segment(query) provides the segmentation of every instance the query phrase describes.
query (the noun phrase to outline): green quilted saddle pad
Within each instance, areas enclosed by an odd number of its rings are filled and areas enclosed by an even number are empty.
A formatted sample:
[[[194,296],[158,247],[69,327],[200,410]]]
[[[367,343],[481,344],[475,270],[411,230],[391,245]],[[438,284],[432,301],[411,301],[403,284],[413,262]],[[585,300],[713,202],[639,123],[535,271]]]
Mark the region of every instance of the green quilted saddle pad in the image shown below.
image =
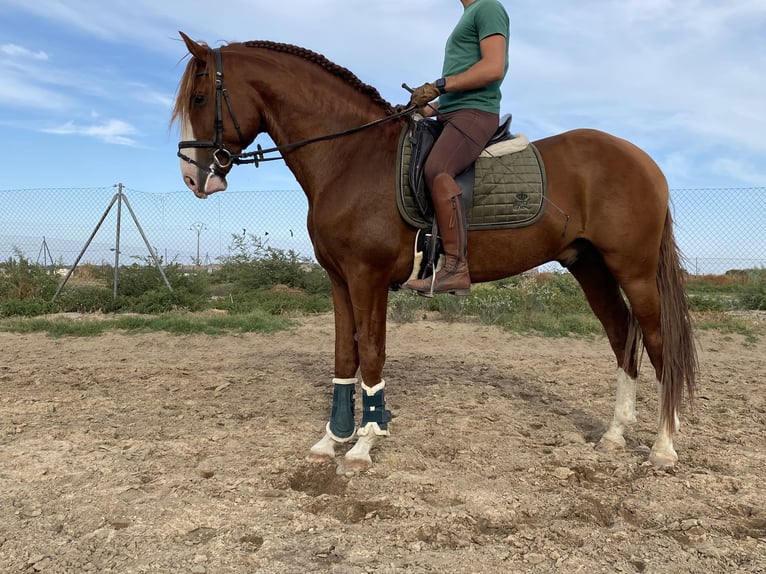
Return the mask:
[[[536,222],[542,216],[547,184],[543,160],[535,146],[531,143],[521,151],[498,157],[480,157],[476,160],[474,189],[471,205],[466,206],[469,230],[503,229],[528,226]],[[408,173],[412,148],[409,135],[409,128],[404,128],[399,143],[397,167],[397,202],[401,215],[406,222],[417,228],[430,227],[431,223],[420,211],[408,184]]]

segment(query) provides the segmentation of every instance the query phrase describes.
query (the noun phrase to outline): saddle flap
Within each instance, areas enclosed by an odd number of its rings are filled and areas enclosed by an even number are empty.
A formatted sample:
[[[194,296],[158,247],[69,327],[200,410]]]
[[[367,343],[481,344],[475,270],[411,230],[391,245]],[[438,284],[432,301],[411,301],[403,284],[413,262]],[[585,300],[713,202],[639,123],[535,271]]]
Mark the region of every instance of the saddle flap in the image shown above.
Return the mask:
[[[509,113],[503,116],[500,120],[499,125],[496,131],[489,141],[486,147],[513,138],[510,132],[510,128],[512,120],[512,114]]]
[[[424,215],[430,216],[433,212],[433,207],[424,180],[424,172],[425,162],[435,142],[443,130],[442,124],[438,121],[423,118],[415,122],[411,136],[412,154],[409,172],[409,185],[415,198],[419,208]]]

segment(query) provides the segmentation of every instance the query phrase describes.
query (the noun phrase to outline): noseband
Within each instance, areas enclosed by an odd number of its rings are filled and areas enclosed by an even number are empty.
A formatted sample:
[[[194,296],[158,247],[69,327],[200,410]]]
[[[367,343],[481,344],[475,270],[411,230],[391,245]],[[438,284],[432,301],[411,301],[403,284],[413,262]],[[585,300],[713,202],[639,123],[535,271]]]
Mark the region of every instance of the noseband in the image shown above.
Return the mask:
[[[239,124],[234,114],[228,91],[224,85],[222,58],[220,48],[215,48],[215,100],[214,135],[212,140],[185,140],[179,142],[177,155],[182,160],[208,172],[209,176],[217,175],[222,178],[226,175],[226,171],[231,165],[254,164],[257,168],[261,162],[279,160],[284,158],[280,155],[273,157],[265,157],[266,154],[273,153],[281,154],[284,151],[304,146],[308,144],[334,139],[355,133],[394,119],[409,115],[418,108],[413,105],[404,108],[394,113],[360,126],[355,127],[341,132],[334,133],[275,147],[264,149],[258,143],[256,151],[235,153],[228,149],[223,142],[223,125],[222,104],[224,100],[239,139],[241,149],[246,148],[248,144],[244,141]],[[186,148],[213,148],[213,164],[209,166],[200,163],[181,151]],[[207,75],[207,70],[198,75]]]

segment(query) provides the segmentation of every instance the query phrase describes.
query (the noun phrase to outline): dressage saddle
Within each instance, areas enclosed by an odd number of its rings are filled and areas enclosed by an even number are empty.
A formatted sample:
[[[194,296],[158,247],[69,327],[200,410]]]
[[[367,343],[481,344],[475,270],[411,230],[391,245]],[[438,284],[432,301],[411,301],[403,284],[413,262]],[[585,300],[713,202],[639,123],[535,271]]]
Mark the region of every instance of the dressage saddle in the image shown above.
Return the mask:
[[[423,118],[415,121],[411,138],[412,150],[408,178],[410,188],[422,213],[430,218],[433,213],[433,208],[430,195],[423,181],[425,163],[434,144],[443,130],[443,124],[433,119]],[[501,118],[497,130],[487,143],[485,147],[507,140],[513,139],[510,130],[512,119],[512,114],[506,114]],[[455,180],[461,188],[466,197],[472,195],[475,176],[475,167],[473,165],[456,176]]]

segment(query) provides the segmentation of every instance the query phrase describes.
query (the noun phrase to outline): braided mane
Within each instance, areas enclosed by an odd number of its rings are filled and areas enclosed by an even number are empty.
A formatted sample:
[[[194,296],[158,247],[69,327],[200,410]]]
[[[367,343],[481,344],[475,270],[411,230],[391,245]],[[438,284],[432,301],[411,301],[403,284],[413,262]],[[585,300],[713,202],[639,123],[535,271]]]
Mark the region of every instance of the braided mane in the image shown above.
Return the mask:
[[[351,71],[330,61],[325,56],[299,46],[269,41],[248,41],[243,44],[248,47],[260,48],[297,56],[319,66],[347,83],[356,90],[368,96],[376,104],[383,107],[387,114],[393,113],[394,109],[391,104],[382,97],[376,88],[364,83]]]

